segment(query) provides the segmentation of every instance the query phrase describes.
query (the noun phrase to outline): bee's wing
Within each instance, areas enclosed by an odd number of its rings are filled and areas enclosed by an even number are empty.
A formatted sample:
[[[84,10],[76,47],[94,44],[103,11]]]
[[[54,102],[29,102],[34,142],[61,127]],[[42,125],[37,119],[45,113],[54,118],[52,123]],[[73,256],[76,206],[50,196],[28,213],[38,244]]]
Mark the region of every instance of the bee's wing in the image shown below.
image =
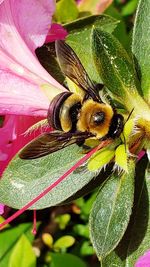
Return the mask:
[[[71,133],[55,132],[51,132],[53,133],[45,133],[36,138],[24,147],[19,154],[19,157],[22,159],[33,159],[42,157],[59,150],[61,149],[77,142],[81,142],[83,141],[91,135],[88,133],[81,132]]]
[[[102,102],[99,96],[98,91],[96,88],[96,87],[89,77],[87,73],[84,68],[79,59],[75,53],[70,46],[63,41],[61,40],[57,41],[56,42],[56,52],[58,59],[59,63],[63,73],[82,89],[87,93],[93,98],[93,100]]]

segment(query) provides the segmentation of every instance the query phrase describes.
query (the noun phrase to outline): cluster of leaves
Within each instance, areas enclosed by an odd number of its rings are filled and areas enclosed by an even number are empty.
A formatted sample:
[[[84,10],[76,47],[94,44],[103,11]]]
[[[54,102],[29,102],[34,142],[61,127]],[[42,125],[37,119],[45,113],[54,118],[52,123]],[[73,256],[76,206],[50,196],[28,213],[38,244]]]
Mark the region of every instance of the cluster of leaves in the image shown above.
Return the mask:
[[[86,202],[83,198],[76,201],[81,210],[80,218],[81,224],[76,223],[75,217],[70,218],[68,213],[58,216],[55,222],[59,225],[58,231],[59,235],[41,234],[42,242],[47,246],[46,255],[44,249],[37,264],[43,267],[47,266],[56,267],[71,265],[84,267],[85,263],[76,256],[90,256],[95,254],[89,240],[88,223],[88,217],[90,212],[90,236],[96,253],[103,266],[117,266],[122,267],[126,265],[133,266],[140,255],[150,248],[149,235],[150,224],[149,213],[149,177],[148,160],[146,156],[135,165],[135,159],[131,158],[128,164],[128,171],[119,176],[117,171],[112,174],[112,164],[108,165],[106,170],[97,175],[97,169],[93,171],[88,168],[86,164],[80,167],[48,194],[39,201],[32,208],[40,209],[61,204],[65,204],[100,186],[98,194],[93,193]],[[82,17],[73,0],[60,0],[57,4],[55,19],[63,24],[69,33],[67,41],[77,54],[92,80],[98,83],[102,80],[107,87],[106,91],[111,97],[119,110],[129,113],[134,108],[133,115],[142,110],[143,104],[146,112],[149,93],[149,74],[150,68],[147,55],[145,51],[149,52],[148,12],[150,8],[148,1],[143,0],[139,8],[133,35],[132,50],[139,64],[136,68],[141,82],[141,88],[137,81],[132,60],[128,56],[123,46],[130,50],[130,41],[131,37],[130,28],[137,1],[132,0],[123,5],[117,0],[105,12],[113,17],[103,15],[99,16],[95,15],[86,18]],[[34,161],[23,161],[16,156],[10,164],[0,182],[0,194],[2,202],[15,208],[20,208],[44,190],[49,184],[54,182],[78,160],[83,157],[83,149],[74,145],[59,152]],[[5,258],[8,266],[17,266],[16,260],[20,258],[18,253],[22,253],[22,247],[25,246],[26,257],[29,262],[23,262],[24,266],[36,266],[36,258],[31,246],[32,237],[26,233],[32,226],[28,224],[23,224],[18,228],[7,228],[2,234],[12,236],[12,241],[2,253],[2,265]],[[36,51],[41,63],[59,82],[63,83],[65,78],[61,72],[56,60],[56,56],[53,44],[48,44]],[[137,97],[137,107],[130,101]],[[72,225],[68,236],[66,232],[68,225]],[[20,233],[12,235],[15,231],[21,228]],[[75,240],[82,241],[79,247]],[[15,245],[10,257],[10,248]],[[122,47],[115,37],[122,41]],[[69,22],[80,17],[77,21]],[[117,19],[122,20],[119,25]],[[130,100],[127,98],[131,94]],[[18,192],[18,183],[20,188]]]
[[[8,225],[3,231],[0,236],[0,242],[1,246],[0,255],[0,265],[3,267],[11,267],[15,266],[28,267],[58,267],[62,266],[67,267],[71,266],[87,267],[86,260],[90,261],[93,267],[99,266],[96,256],[89,238],[89,232],[88,223],[89,213],[96,196],[96,192],[85,198],[80,198],[72,204],[54,208],[50,210],[48,209],[37,212],[37,218],[40,218],[40,222],[37,223],[37,233],[35,237],[32,233],[32,223],[28,222],[21,223],[24,221],[29,221],[31,218],[31,212],[29,212],[18,219],[17,225],[13,226]],[[1,216],[1,222],[4,220]]]

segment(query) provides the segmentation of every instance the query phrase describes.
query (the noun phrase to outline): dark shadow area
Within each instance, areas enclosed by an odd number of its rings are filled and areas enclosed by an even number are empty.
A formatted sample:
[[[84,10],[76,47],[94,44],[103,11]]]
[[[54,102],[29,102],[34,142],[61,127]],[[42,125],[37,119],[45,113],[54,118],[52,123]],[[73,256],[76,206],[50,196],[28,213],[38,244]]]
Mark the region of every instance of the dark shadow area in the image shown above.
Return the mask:
[[[104,171],[104,169],[102,169],[102,170],[98,176],[93,178],[90,182],[72,196],[67,199],[62,203],[60,204],[63,205],[69,203],[75,200],[76,199],[86,195],[87,194],[91,192],[98,187],[111,175],[113,166],[113,163],[108,165],[107,166]],[[81,169],[81,180],[82,178],[82,166],[80,167]],[[80,170],[78,167],[78,171]]]

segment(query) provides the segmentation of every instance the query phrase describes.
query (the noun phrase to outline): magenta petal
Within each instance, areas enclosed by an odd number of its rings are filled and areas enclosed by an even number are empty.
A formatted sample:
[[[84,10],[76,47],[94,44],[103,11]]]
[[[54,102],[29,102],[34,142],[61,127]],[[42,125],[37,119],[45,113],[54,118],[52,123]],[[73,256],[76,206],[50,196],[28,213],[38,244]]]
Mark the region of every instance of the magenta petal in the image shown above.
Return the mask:
[[[147,153],[143,150],[139,152],[138,156],[138,160],[139,160]]]
[[[147,251],[144,255],[139,258],[135,265],[135,267],[150,267],[150,251]]]
[[[12,114],[25,115],[46,116],[47,114],[47,110],[49,106],[49,101],[40,88],[36,85],[30,82],[11,73],[1,71],[0,74],[0,114]]]
[[[40,133],[41,133],[42,129],[39,129],[34,131],[29,134],[25,133],[28,128],[43,118],[40,117],[24,116],[9,115],[5,117],[5,119],[4,124],[2,128],[0,128],[0,174],[1,177],[2,173],[14,155],[26,144],[34,138]]]
[[[48,33],[45,43],[52,42],[54,42],[56,40],[64,40],[68,33],[67,32],[60,24],[53,23]]]

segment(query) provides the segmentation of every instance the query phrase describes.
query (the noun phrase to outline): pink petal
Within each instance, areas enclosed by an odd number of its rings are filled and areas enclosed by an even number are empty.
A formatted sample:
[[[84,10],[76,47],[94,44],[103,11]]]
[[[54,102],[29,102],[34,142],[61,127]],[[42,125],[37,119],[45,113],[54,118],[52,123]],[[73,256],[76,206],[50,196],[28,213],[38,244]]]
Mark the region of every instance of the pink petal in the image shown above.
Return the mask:
[[[33,0],[13,0],[11,4],[11,6],[13,10],[13,16],[15,19],[15,24],[19,26],[20,35],[21,35],[23,39],[31,50],[34,52],[34,50],[38,47],[42,46],[45,41],[45,38],[49,30],[51,24],[52,16],[55,10],[55,1],[53,0],[41,0],[37,1]]]
[[[47,35],[45,43],[52,42],[54,42],[56,40],[64,40],[68,33],[67,32],[60,24],[53,23],[51,26],[51,27]]]
[[[144,255],[139,258],[135,265],[135,267],[150,267],[150,251],[147,251]]]
[[[39,1],[33,0],[5,0],[0,6],[0,68],[1,69],[9,70],[19,75],[21,70],[21,75],[30,81],[36,82],[39,84],[44,83],[49,83],[63,89],[63,87],[51,76],[47,72],[40,64],[35,55],[34,50],[37,46],[41,46],[45,40],[47,34],[50,27],[51,20],[52,14],[54,10],[54,0],[43,0]]]
[[[21,114],[25,115],[42,116],[46,116],[49,105],[49,100],[36,84],[29,82],[26,80],[11,73],[9,73],[4,71],[0,71],[0,114],[16,114],[21,115]]]
[[[4,125],[1,129],[0,127],[0,175],[2,175],[2,173],[14,155],[26,144],[34,138],[40,133],[41,133],[42,129],[39,129],[34,131],[29,134],[25,134],[25,133],[27,129],[38,121],[42,119],[42,117],[40,117],[24,116],[9,115],[5,117]]]
[[[4,212],[4,209],[5,205],[1,204],[0,205],[0,214],[1,216]]]
[[[100,3],[97,4],[96,9],[97,12],[95,13],[99,14],[104,12],[109,6],[110,5],[112,4],[113,0],[101,0]]]

